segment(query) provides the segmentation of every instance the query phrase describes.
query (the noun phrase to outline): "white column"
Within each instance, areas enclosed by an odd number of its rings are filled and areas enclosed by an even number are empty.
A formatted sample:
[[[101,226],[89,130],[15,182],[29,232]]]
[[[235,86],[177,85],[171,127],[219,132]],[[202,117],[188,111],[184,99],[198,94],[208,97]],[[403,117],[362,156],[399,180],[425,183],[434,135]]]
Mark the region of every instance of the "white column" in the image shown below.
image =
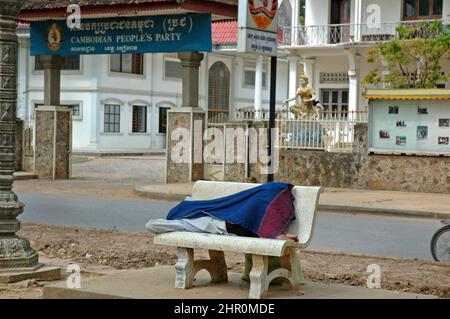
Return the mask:
[[[299,80],[299,66],[300,58],[297,56],[290,56],[288,57],[289,67],[289,88],[288,99],[292,98],[297,95],[296,94],[298,88]],[[295,100],[290,102],[289,106],[293,105],[297,102]]]
[[[102,61],[106,61],[107,65],[109,60],[110,59],[101,59],[105,56],[99,56],[94,55],[90,56],[83,56],[84,63],[92,63],[92,73],[93,85],[95,90],[92,94],[91,102],[92,104],[90,108],[91,115],[90,132],[90,148],[97,149],[100,143],[100,130],[102,130],[100,124],[102,111],[102,107],[100,99],[100,94],[98,91],[100,84],[100,80],[98,75],[101,74],[102,66]]]
[[[355,9],[355,17],[354,24],[355,22],[354,36],[355,42],[357,42],[361,41],[362,33],[362,4],[361,0],[355,0],[355,5],[354,3]]]
[[[304,71],[305,75],[309,78],[309,83],[311,87],[315,88],[315,59],[311,58],[309,58],[303,60],[304,67]]]
[[[298,44],[298,28],[300,27],[299,22],[300,10],[299,1],[297,0],[290,0],[291,5],[292,9],[291,26],[292,27],[291,32],[291,45],[294,46]]]
[[[358,75],[359,67],[359,56],[356,56],[352,51],[347,51],[348,66],[349,86],[349,111],[351,112],[349,116],[349,120],[353,119],[354,112],[358,111],[359,95],[359,73]]]
[[[262,105],[262,101],[263,77],[263,56],[257,56],[256,62],[255,79],[255,109],[256,113],[255,115],[255,119],[259,119],[261,114]]]
[[[236,98],[236,83],[240,83],[238,81],[238,74],[237,70],[239,70],[239,58],[235,56],[234,55],[231,59],[231,73],[230,80],[231,78],[230,89],[230,112],[229,119],[233,121],[236,120],[236,111],[237,107],[235,102]]]

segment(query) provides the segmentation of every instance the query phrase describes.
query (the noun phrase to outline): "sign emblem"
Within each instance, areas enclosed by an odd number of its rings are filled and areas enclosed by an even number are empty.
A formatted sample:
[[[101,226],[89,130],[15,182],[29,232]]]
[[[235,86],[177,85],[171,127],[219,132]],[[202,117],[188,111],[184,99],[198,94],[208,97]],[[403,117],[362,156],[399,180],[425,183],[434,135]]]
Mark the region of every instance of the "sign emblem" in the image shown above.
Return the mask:
[[[51,51],[58,51],[61,47],[61,46],[64,41],[63,31],[61,27],[55,23],[54,23],[48,27],[46,37],[46,41],[48,46]]]
[[[278,7],[278,0],[249,0],[248,2],[251,15],[254,21],[258,28],[265,30],[272,24],[276,16]]]

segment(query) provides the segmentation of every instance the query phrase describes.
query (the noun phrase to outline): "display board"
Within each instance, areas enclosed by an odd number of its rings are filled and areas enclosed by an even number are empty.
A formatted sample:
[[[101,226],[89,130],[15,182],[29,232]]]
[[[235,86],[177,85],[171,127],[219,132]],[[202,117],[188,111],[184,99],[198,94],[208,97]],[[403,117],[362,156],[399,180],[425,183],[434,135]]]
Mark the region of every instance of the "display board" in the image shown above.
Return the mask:
[[[450,100],[427,100],[423,101],[405,100],[371,100],[369,106],[369,151],[381,153],[420,154],[450,155]]]
[[[212,32],[211,28],[212,22],[211,14],[193,14],[149,16],[108,18],[100,19],[83,19],[79,28],[69,29],[66,20],[31,22],[31,55],[68,55],[111,54],[185,52],[212,52]]]

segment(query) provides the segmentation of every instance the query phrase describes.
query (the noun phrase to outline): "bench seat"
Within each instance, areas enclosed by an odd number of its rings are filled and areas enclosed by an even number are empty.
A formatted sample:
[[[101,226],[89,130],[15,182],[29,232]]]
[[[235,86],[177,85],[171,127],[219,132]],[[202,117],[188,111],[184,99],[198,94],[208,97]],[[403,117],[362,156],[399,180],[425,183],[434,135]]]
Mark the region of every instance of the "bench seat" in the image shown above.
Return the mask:
[[[219,283],[228,282],[228,271],[224,252],[242,253],[246,255],[246,271],[250,265],[251,269],[249,274],[250,286],[249,299],[260,299],[266,297],[270,283],[278,277],[292,289],[296,291],[303,282],[303,278],[298,249],[307,247],[312,238],[319,199],[322,189],[318,187],[311,187],[295,186],[292,190],[294,201],[296,219],[289,224],[287,230],[290,234],[298,235],[299,242],[268,239],[216,235],[199,233],[179,232],[168,233],[156,235],[154,239],[154,244],[177,247],[178,251],[178,260],[176,266],[176,277],[175,284],[176,288],[185,289],[192,289],[195,276],[200,270],[206,269],[210,274],[212,283]],[[223,197],[256,187],[261,184],[200,181],[195,183],[192,195],[192,200],[208,200]],[[208,250],[210,260],[194,260],[194,249]],[[269,257],[278,259],[276,265],[269,264]],[[244,276],[248,276],[248,271]]]
[[[255,238],[232,236],[225,236],[199,233],[177,232],[169,233],[157,235],[153,243],[160,245],[198,249],[233,252],[238,253],[261,255],[276,257],[280,257],[284,256],[287,248],[299,248],[298,244],[292,241]]]

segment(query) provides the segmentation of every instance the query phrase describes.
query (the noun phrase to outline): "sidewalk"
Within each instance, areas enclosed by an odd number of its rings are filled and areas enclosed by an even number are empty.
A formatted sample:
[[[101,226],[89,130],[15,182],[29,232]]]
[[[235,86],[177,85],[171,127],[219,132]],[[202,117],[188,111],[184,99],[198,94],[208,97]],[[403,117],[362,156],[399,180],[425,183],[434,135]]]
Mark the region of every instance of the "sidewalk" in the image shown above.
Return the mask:
[[[450,194],[444,194],[412,193],[404,192],[343,189],[337,189],[327,188],[321,196],[319,210],[326,210],[353,213],[370,213],[419,217],[446,219],[450,218]],[[154,199],[159,199],[173,201],[180,201],[190,195],[192,191],[193,184],[156,184],[138,187],[135,188],[135,193],[143,197]]]
[[[229,273],[229,283],[221,284],[210,284],[209,274],[203,272],[199,273],[193,289],[187,290],[174,289],[175,267],[171,266],[162,266],[140,270],[128,270],[105,276],[82,280],[82,289],[68,289],[65,281],[43,288],[43,299],[162,299],[166,298],[173,299],[247,299],[249,291],[248,283],[242,282],[239,274]],[[299,299],[420,299],[437,299],[433,296],[399,292],[380,289],[372,289],[348,286],[340,284],[326,284],[314,282],[308,282],[302,291],[292,292],[280,286],[270,286],[268,298]]]

